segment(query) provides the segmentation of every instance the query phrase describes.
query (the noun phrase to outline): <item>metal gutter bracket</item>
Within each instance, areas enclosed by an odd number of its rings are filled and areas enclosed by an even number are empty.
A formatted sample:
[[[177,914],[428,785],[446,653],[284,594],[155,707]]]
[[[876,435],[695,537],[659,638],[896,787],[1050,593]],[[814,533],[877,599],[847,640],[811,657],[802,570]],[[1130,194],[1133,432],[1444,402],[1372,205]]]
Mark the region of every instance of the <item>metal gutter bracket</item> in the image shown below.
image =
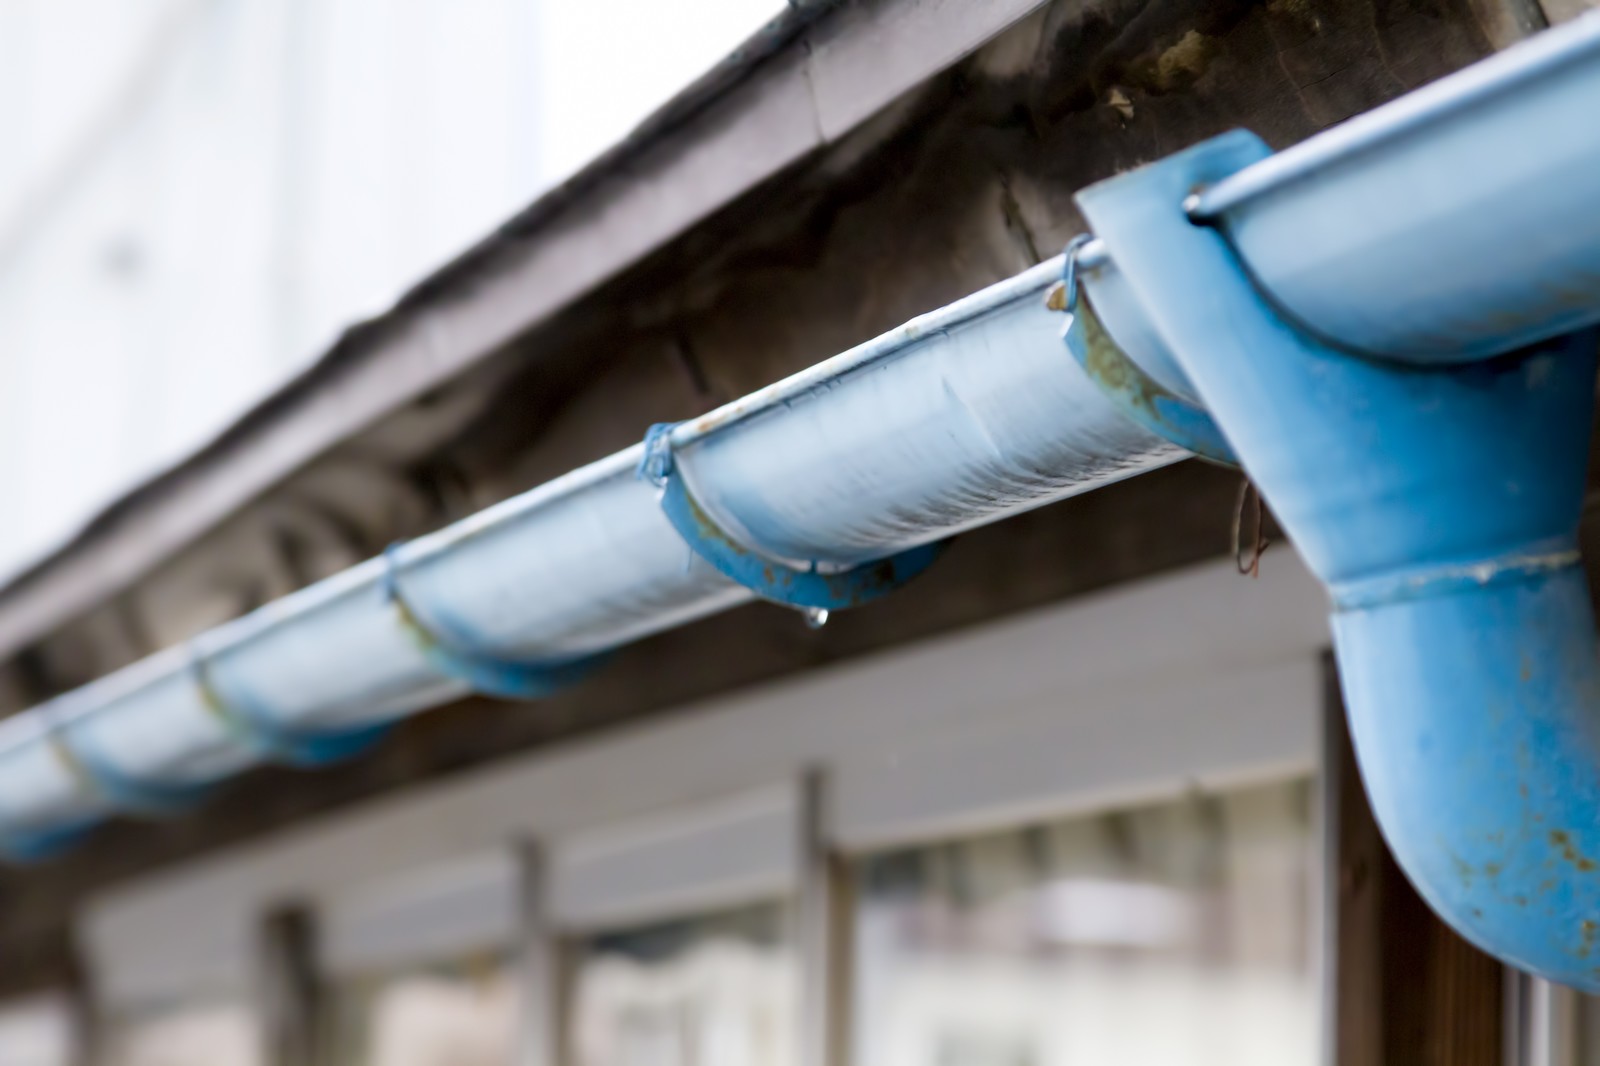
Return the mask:
[[[168,818],[184,812],[201,802],[209,790],[205,787],[151,782],[130,776],[90,750],[81,750],[70,743],[62,731],[50,733],[49,743],[56,756],[71,776],[79,780],[85,791],[99,797],[114,810],[145,818]],[[47,850],[52,846],[47,840],[44,845]]]
[[[1062,281],[1049,293],[1047,307],[1069,315],[1061,333],[1069,352],[1117,410],[1137,425],[1197,455],[1223,465],[1238,466],[1231,448],[1204,407],[1146,371],[1112,336],[1094,305],[1097,298],[1109,301],[1113,294],[1102,286],[1099,298],[1086,291],[1082,275],[1091,274],[1097,278],[1111,271],[1103,256],[1090,249],[1094,238],[1080,234],[1063,251]]]
[[[471,647],[471,642],[437,624],[424,622],[426,616],[402,589],[400,582],[403,544],[394,544],[384,551],[383,592],[393,608],[399,625],[428,661],[439,673],[467,684],[474,692],[509,700],[534,700],[544,698],[588,676],[605,656],[593,656],[562,662],[531,662],[506,658]]]
[[[204,708],[220,722],[240,745],[281,765],[305,768],[324,766],[362,753],[378,742],[388,731],[386,726],[321,732],[299,730],[280,724],[254,700],[240,698],[235,694],[224,694],[213,678],[204,653],[195,648],[190,665],[190,675]],[[182,802],[190,806],[203,797],[204,789],[198,789]]]
[[[1332,593],[1335,644],[1362,774],[1387,841],[1418,890],[1449,923],[1478,946],[1529,971],[1591,991],[1600,990],[1600,662],[1594,618],[1576,547],[1594,396],[1596,336],[1584,331],[1478,363],[1417,365],[1352,355],[1288,322],[1260,292],[1221,224],[1191,219],[1192,197],[1271,153],[1257,137],[1238,131],[1083,191],[1078,203],[1115,265],[1307,562]]]
[[[763,555],[732,537],[690,493],[672,450],[671,435],[675,422],[653,425],[647,435],[638,475],[661,491],[661,510],[690,550],[724,576],[766,600],[802,610],[815,625],[825,622],[830,611],[863,605],[896,590],[931,566],[944,550],[945,541],[918,546],[877,561],[841,570],[802,569]]]

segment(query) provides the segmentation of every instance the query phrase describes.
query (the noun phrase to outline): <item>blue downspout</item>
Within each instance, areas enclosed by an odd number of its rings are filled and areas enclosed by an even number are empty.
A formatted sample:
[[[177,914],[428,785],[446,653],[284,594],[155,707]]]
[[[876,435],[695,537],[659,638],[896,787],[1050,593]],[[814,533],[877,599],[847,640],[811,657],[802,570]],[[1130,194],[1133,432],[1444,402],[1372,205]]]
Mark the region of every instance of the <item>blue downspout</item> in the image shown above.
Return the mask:
[[[1479,946],[1537,974],[1600,992],[1600,671],[1595,623],[1576,547],[1594,392],[1597,338],[1586,331],[1497,359],[1455,366],[1392,364],[1335,350],[1283,319],[1258,291],[1225,235],[1188,217],[1185,199],[1269,154],[1258,138],[1237,132],[1084,191],[1079,205],[1254,481],[1332,598],[1334,637],[1357,754],[1377,818],[1396,857],[1423,896],[1450,924]]]

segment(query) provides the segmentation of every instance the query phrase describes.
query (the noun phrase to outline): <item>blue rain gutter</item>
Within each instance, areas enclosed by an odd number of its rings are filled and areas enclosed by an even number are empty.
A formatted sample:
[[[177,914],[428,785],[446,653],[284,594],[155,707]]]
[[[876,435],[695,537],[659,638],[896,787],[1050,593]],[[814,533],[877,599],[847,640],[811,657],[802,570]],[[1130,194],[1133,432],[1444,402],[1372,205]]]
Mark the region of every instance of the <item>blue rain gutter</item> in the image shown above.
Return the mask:
[[[1055,259],[693,422],[652,428],[646,441],[0,724],[0,840],[13,855],[40,855],[111,813],[158,815],[192,804],[214,782],[266,760],[311,765],[358,752],[395,720],[471,691],[532,698],[579,679],[609,649],[760,596],[801,609],[813,620],[887,593],[931,564],[948,536],[1195,454],[1243,464],[1333,598],[1333,633],[1362,771],[1387,840],[1422,893],[1450,923],[1483,948],[1544,976],[1600,991],[1600,672],[1595,625],[1576,551],[1600,318],[1600,17],[1578,20],[1275,156],[1249,133],[1229,134],[1084,191],[1078,201],[1094,232]]]
[[[1600,643],[1576,544],[1594,399],[1600,298],[1600,18],[1589,16],[1274,157],[1255,136],[1237,131],[1081,192],[1078,202],[1096,237],[1076,256],[1084,294],[1076,311],[1096,311],[1127,349],[1213,420],[1331,597],[1333,634],[1359,762],[1381,828],[1403,868],[1435,910],[1475,944],[1527,970],[1594,992],[1600,983]]]
[[[0,845],[16,859],[48,855],[113,813],[156,818],[190,808],[218,781],[265,762],[313,766],[358,753],[399,719],[474,691],[511,698],[536,698],[580,679],[613,648],[759,597],[795,607],[812,620],[888,593],[932,563],[941,543],[957,533],[1184,458],[1186,451],[1122,415],[1065,351],[1044,297],[1064,269],[1061,256],[696,420],[652,430],[647,441],[419,539],[0,724]]]

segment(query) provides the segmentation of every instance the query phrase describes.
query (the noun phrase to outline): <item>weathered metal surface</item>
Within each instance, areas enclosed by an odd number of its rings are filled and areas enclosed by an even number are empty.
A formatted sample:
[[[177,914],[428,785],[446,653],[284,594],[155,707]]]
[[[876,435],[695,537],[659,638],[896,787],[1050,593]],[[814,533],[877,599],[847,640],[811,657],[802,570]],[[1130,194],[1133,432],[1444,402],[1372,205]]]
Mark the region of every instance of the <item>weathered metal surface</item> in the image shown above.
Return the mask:
[[[698,505],[733,541],[798,570],[837,571],[871,563],[1007,516],[1087,491],[1186,457],[1179,447],[1123,416],[1063,349],[1057,336],[1059,317],[1044,306],[1043,295],[1061,274],[1062,258],[1057,257],[905,324],[801,373],[676,428],[670,433],[674,467]],[[864,432],[872,434],[873,449],[860,447]]]
[[[1600,12],[1594,12],[1256,164],[1198,193],[1194,214],[1224,230],[1271,301],[1317,336],[1362,353],[1427,363],[1485,358],[1600,322],[1600,128],[1594,109],[1600,94]]]
[[[1254,137],[1236,132],[1080,193],[1084,212],[1312,570],[1328,585],[1335,604],[1333,630],[1357,751],[1375,811],[1396,857],[1428,902],[1468,940],[1519,967],[1581,988],[1600,990],[1592,923],[1600,912],[1600,765],[1600,638],[1575,551],[1593,409],[1597,336],[1584,332],[1502,360],[1428,369],[1351,357],[1297,328],[1262,297],[1224,237],[1185,216],[1185,197],[1263,158],[1269,150]]]
[[[1070,310],[1064,305],[1060,308],[1071,315],[1062,337],[1066,345],[1088,375],[1131,421],[1195,454],[1226,465],[1238,465],[1222,433],[1201,406],[1166,388],[1117,345],[1100,321],[1088,293],[1083,293]]]

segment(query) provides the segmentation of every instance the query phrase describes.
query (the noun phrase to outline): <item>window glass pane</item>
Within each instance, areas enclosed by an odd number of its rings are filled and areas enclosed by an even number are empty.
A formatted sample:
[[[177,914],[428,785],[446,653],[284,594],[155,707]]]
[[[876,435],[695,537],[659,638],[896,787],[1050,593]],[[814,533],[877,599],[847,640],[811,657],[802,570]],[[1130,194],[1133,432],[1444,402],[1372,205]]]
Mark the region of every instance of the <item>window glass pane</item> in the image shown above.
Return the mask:
[[[4,1066],[68,1066],[73,1061],[74,1043],[71,1013],[64,999],[54,996],[41,996],[0,1004],[0,1063]]]
[[[795,961],[785,907],[773,904],[589,938],[577,945],[572,1036],[576,1066],[793,1066],[796,1059]]]
[[[263,1060],[261,1036],[255,1016],[247,1004],[236,1000],[218,1000],[148,1011],[112,1022],[110,1029],[110,1052],[107,1058],[111,1066],[260,1066]]]
[[[860,903],[856,922],[857,1066],[1105,1066],[1117,1063],[1211,1066],[1288,1066],[1315,1061],[1318,995],[1310,957],[1313,860],[1309,785],[1296,782],[1128,810],[866,858],[859,865]]]
[[[334,986],[334,1066],[513,1066],[518,1032],[518,995],[514,972],[502,957],[487,955],[452,963],[415,967],[340,981]]]

